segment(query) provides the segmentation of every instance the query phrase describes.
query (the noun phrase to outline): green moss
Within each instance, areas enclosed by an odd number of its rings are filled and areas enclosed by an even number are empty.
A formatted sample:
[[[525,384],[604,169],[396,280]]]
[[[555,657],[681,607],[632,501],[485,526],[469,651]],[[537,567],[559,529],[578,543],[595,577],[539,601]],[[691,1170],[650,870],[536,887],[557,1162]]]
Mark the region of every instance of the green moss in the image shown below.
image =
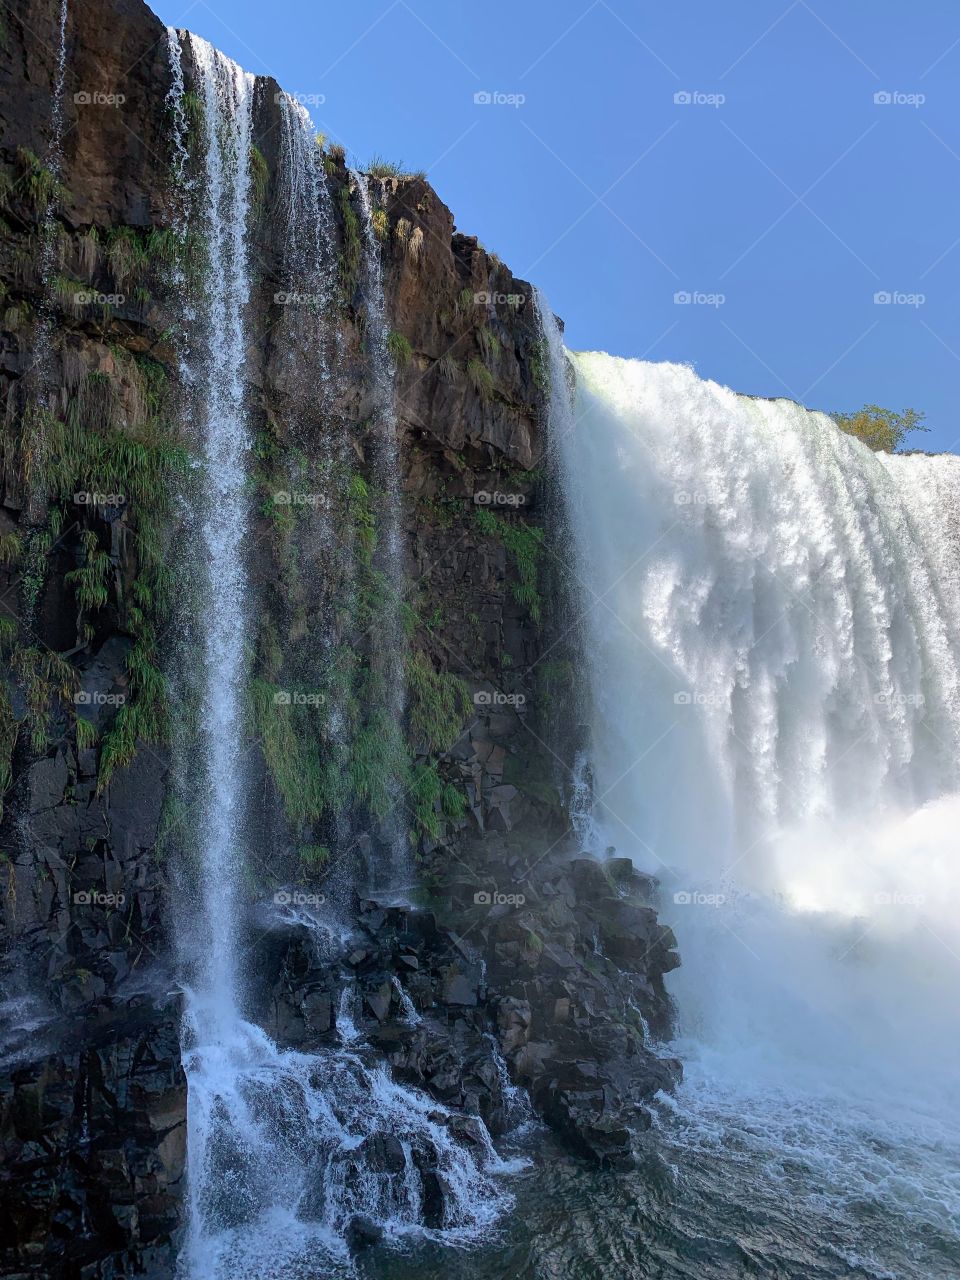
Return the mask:
[[[517,602],[527,607],[534,621],[541,622],[542,603],[538,588],[539,563],[543,545],[543,530],[518,522],[509,521],[485,508],[478,508],[475,513],[476,521],[483,535],[496,537],[502,542],[514,563],[518,578],[512,589]]]
[[[268,164],[261,150],[254,144],[250,149],[249,159],[252,202],[254,210],[257,214],[261,213],[265,206],[269,187],[270,175]]]
[[[494,380],[490,371],[482,361],[474,357],[468,360],[466,372],[471,384],[483,400],[488,400],[493,397],[494,389]]]
[[[43,215],[51,205],[64,203],[69,200],[69,192],[57,179],[54,173],[42,163],[35,153],[24,147],[17,147],[15,162],[18,175],[14,185],[15,191],[32,209],[37,216]]]
[[[22,689],[25,705],[25,720],[28,730],[31,748],[37,755],[45,751],[49,741],[49,724],[57,700],[66,701],[72,697],[75,684],[75,673],[73,667],[54,651],[36,646],[28,646],[15,650],[11,658],[11,668]]]
[[[301,863],[305,870],[315,873],[323,869],[329,863],[330,851],[326,845],[304,844],[299,847],[299,855]]]
[[[401,332],[393,331],[388,335],[387,346],[396,367],[401,370],[409,363],[412,357],[412,347],[408,339]]]
[[[15,566],[20,560],[23,554],[23,540],[19,532],[14,530],[0,536],[0,565],[11,567]]]
[[[495,333],[489,327],[481,327],[477,332],[477,339],[485,360],[489,361],[498,359],[502,350],[500,342]]]
[[[343,228],[343,243],[339,263],[340,286],[344,301],[351,301],[355,292],[362,258],[362,249],[359,220],[351,202],[348,186],[343,186],[340,190],[338,200]]]
[[[415,649],[407,655],[406,674],[410,704],[410,731],[413,744],[431,754],[448,751],[461,736],[472,706],[466,683],[455,674],[435,671],[426,655]]]

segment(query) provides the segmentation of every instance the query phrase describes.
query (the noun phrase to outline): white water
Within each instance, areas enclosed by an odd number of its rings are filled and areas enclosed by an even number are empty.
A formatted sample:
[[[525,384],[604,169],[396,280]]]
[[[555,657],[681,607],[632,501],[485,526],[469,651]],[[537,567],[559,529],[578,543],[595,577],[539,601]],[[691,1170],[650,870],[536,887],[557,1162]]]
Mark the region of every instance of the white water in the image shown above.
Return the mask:
[[[203,393],[201,433],[203,472],[201,539],[207,575],[202,626],[205,683],[201,727],[205,790],[197,842],[203,852],[204,970],[197,989],[203,1002],[202,1035],[214,1041],[233,1032],[238,1004],[236,961],[238,851],[242,838],[242,693],[245,671],[247,588],[243,549],[249,519],[245,482],[249,438],[244,401],[245,331],[244,316],[250,292],[246,233],[250,198],[249,154],[251,145],[254,78],[198,37],[189,37],[204,110],[206,136],[202,226],[209,254],[202,325],[205,340],[197,382]]]
[[[350,175],[360,205],[363,252],[361,291],[366,316],[366,354],[373,376],[375,408],[374,474],[379,491],[377,564],[386,588],[384,613],[372,636],[375,663],[384,684],[385,708],[390,721],[399,725],[403,721],[407,699],[405,662],[406,644],[401,615],[404,586],[404,562],[399,451],[399,421],[396,406],[396,371],[389,347],[389,334],[379,243],[374,228],[369,182],[381,182],[351,169]],[[405,900],[412,875],[409,858],[401,781],[397,778],[392,785],[391,810],[384,822],[391,853],[390,865],[376,870],[375,885],[379,895]]]
[[[240,940],[246,927],[242,890],[247,846],[242,718],[249,616],[247,471],[250,437],[245,400],[246,309],[250,292],[248,238],[254,78],[192,34],[187,42],[205,118],[201,182],[196,193],[197,214],[208,255],[205,282],[194,311],[186,308],[185,377],[194,394],[201,452],[199,606],[194,622],[202,638],[203,697],[199,749],[197,825],[200,901],[196,919],[182,928],[181,948],[189,975],[183,1037],[188,1093],[188,1236],[179,1267],[186,1280],[223,1280],[240,1272],[249,1277],[328,1276],[338,1267],[350,1270],[346,1230],[356,1213],[373,1220],[391,1244],[417,1234],[463,1244],[491,1225],[510,1201],[496,1176],[508,1172],[479,1120],[461,1142],[457,1117],[420,1092],[394,1084],[385,1070],[367,1065],[356,1046],[363,1032],[353,1023],[354,987],[347,987],[337,1017],[341,1045],[312,1055],[283,1051],[247,1019]],[[326,191],[307,120],[287,106],[281,176],[288,231],[286,267],[301,268],[322,291],[332,258]],[[310,930],[325,960],[332,962],[345,941],[337,921],[311,917],[299,922]],[[168,35],[172,93],[179,102],[183,83],[179,39]],[[174,109],[174,157],[186,139],[183,117]],[[389,497],[397,508],[387,525],[399,540],[399,490],[393,485]],[[384,1172],[383,1144],[396,1139],[392,1152],[393,1173]],[[382,407],[393,448],[392,396]],[[323,364],[317,349],[308,346],[299,359]],[[314,311],[323,318],[327,294]]]
[[[809,1216],[841,1224],[856,1205],[874,1205],[891,1221],[956,1241],[960,1198],[960,1019],[960,865],[957,860],[960,618],[960,458],[877,457],[825,418],[789,402],[752,400],[700,379],[688,368],[586,354],[573,357],[578,387],[574,404],[554,403],[550,427],[566,476],[592,696],[594,819],[609,841],[663,881],[663,916],[677,932],[683,965],[671,979],[687,1078],[676,1099],[664,1101],[662,1140],[681,1167],[700,1168],[707,1153]],[[555,387],[564,367],[559,335],[548,326]]]

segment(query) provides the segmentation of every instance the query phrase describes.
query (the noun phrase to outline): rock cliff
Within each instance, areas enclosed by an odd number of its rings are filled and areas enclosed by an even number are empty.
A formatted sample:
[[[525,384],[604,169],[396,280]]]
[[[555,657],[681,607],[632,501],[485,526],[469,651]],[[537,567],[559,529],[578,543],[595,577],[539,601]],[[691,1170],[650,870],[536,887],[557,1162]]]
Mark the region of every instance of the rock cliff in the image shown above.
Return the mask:
[[[280,1044],[309,1049],[337,1038],[337,992],[349,976],[360,1036],[399,1076],[500,1134],[515,1120],[511,1079],[528,1090],[537,1111],[589,1158],[626,1160],[647,1099],[679,1072],[650,1046],[670,1025],[663,975],[677,963],[671,934],[655,922],[655,886],[621,861],[583,858],[568,824],[568,778],[577,736],[574,623],[565,604],[562,530],[554,522],[544,414],[545,358],[530,287],[455,225],[450,212],[422,176],[350,173],[336,147],[322,148],[331,208],[329,277],[336,297],[319,319],[309,268],[297,269],[280,86],[258,80],[250,164],[255,193],[246,389],[252,426],[250,580],[257,620],[251,666],[249,821],[259,855],[249,874],[250,976],[260,1022]],[[183,329],[204,248],[191,235],[189,189],[174,182],[174,118],[200,129],[194,87],[173,85],[166,29],[140,0],[69,0],[60,75],[60,0],[12,0],[0,30],[0,392],[3,414],[0,526],[0,737],[2,925],[0,1044],[1,1274],[52,1277],[170,1274],[182,1231],[186,1133],[177,935],[188,900],[189,821],[176,784],[200,710],[190,703],[191,638],[177,621],[178,567],[190,553],[191,389],[182,383]],[[363,660],[386,587],[372,548],[381,517],[356,182],[367,184],[383,272],[400,442],[405,710],[402,763],[371,750],[388,737]],[[390,835],[379,796],[384,768],[404,778],[403,821],[424,903],[416,909],[378,901],[370,876]],[[335,955],[318,953],[296,905],[322,898],[337,902],[346,941]],[[315,710],[337,703],[346,731]]]

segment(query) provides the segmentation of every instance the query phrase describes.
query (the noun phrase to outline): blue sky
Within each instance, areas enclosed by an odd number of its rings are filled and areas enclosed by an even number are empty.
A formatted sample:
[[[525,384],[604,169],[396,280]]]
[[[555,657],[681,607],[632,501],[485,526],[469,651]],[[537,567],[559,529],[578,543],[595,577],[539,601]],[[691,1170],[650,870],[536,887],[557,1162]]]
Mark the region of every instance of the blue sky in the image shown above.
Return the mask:
[[[701,374],[754,394],[789,394],[817,408],[848,409],[869,402],[926,410],[932,433],[915,441],[928,449],[960,448],[960,109],[960,7],[955,0],[765,0],[656,2],[652,0],[278,0],[154,0],[162,19],[202,34],[253,72],[273,74],[288,92],[324,98],[310,109],[317,126],[363,163],[375,152],[425,170],[459,224],[545,292],[566,323],[569,346],[692,363]]]

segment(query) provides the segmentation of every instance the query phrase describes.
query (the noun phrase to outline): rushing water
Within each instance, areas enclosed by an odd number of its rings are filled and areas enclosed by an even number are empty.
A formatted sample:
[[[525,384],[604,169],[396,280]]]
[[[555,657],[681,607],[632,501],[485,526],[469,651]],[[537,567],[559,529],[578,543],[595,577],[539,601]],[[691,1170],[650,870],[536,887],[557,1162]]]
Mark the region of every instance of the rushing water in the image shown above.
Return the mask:
[[[352,170],[350,175],[360,207],[363,250],[361,288],[366,320],[366,353],[372,376],[375,412],[373,449],[379,508],[377,565],[384,585],[383,611],[371,635],[374,661],[380,685],[376,696],[382,701],[386,720],[390,725],[400,725],[406,706],[405,636],[402,621],[404,561],[396,384],[396,371],[390,348],[380,249],[375,227],[369,182],[377,186],[381,181]],[[391,853],[389,864],[373,868],[373,884],[380,896],[403,901],[410,896],[412,880],[400,778],[392,780],[391,810],[383,823]]]
[[[675,1098],[662,1100],[654,1137],[670,1172],[669,1199],[628,1181],[619,1195],[639,1198],[627,1220],[643,1221],[629,1275],[953,1277],[960,1268],[960,1035],[955,1009],[960,965],[960,881],[952,836],[960,816],[957,769],[960,632],[960,458],[878,456],[793,402],[752,400],[700,379],[687,367],[576,355],[577,398],[553,404],[551,431],[566,477],[591,685],[594,821],[609,841],[664,883],[662,913],[678,934],[683,964],[671,980],[687,1077]],[[554,386],[562,381],[565,353],[549,324]],[[643,1239],[658,1250],[645,1264],[638,1249]]]
[[[195,160],[184,160],[183,53],[188,52],[203,113],[201,179],[189,204],[208,252],[203,286],[187,316],[184,370],[195,412],[202,474],[196,519],[201,547],[184,594],[197,614],[187,622],[200,637],[201,703],[198,750],[180,769],[197,775],[193,805],[199,908],[183,910],[180,943],[187,981],[183,1060],[188,1084],[188,1234],[180,1265],[185,1280],[222,1280],[241,1273],[252,1280],[330,1276],[351,1271],[348,1237],[351,1221],[362,1213],[393,1249],[410,1239],[466,1244],[484,1234],[510,1202],[500,1176],[510,1171],[479,1122],[462,1142],[453,1113],[421,1093],[398,1084],[361,1046],[352,1018],[356,989],[346,984],[337,1021],[341,1044],[311,1055],[283,1050],[245,1016],[248,1006],[241,942],[247,922],[243,871],[250,837],[245,821],[243,702],[249,627],[248,415],[245,395],[254,79],[201,39],[169,35],[174,162],[185,174]],[[322,367],[333,256],[329,200],[309,119],[284,99],[280,190],[287,229],[285,270],[312,290],[307,316],[318,341],[299,352],[300,360]],[[324,960],[335,967],[349,938],[337,919],[294,920],[323,941]],[[388,561],[399,538],[399,490],[383,472],[388,504]],[[383,383],[384,456],[395,459],[394,420]],[[367,268],[383,316],[378,266]],[[277,910],[276,927],[290,927],[289,912]],[[385,329],[376,350],[388,360]],[[403,992],[408,1019],[419,1016]]]

